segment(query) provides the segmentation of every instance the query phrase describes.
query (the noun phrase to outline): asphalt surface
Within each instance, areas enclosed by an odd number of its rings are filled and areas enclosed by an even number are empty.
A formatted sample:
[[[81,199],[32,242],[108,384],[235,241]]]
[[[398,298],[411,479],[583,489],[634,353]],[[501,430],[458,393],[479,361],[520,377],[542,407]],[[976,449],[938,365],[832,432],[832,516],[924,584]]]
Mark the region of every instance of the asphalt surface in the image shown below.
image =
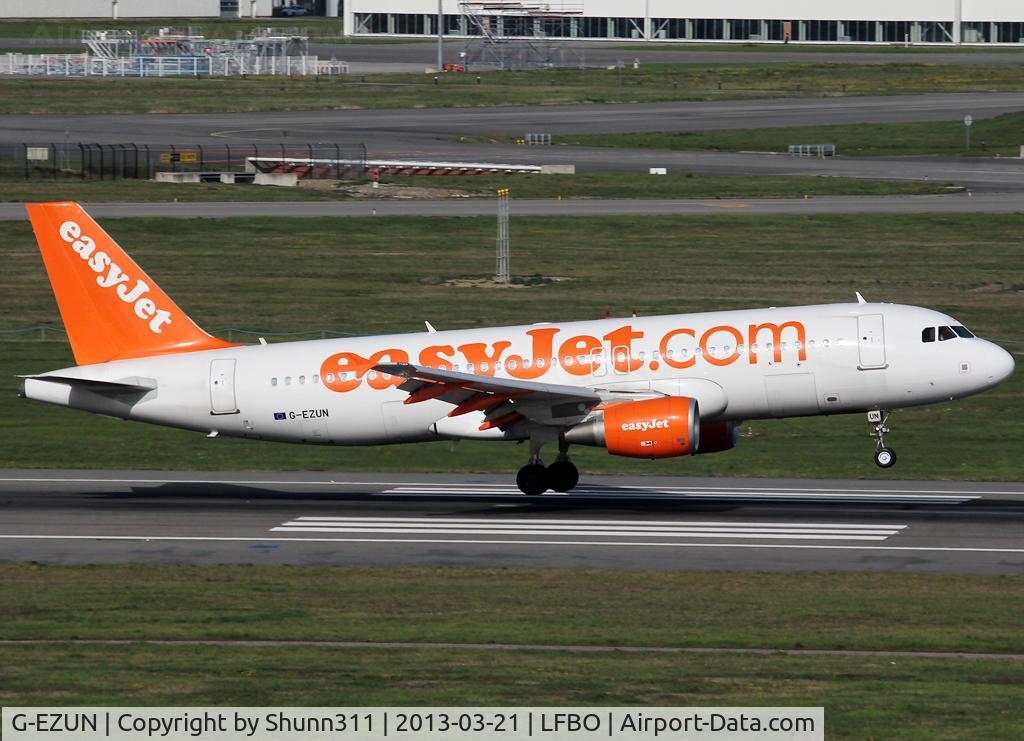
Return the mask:
[[[459,136],[522,135],[529,131],[557,134],[574,134],[774,127],[855,123],[885,123],[919,121],[959,121],[968,112],[977,120],[1024,109],[1024,93],[953,93],[943,94],[716,101],[461,108],[377,109],[292,112],[258,112],[203,114],[62,115],[0,115],[0,142],[57,141],[108,143],[132,142],[151,145],[274,142],[364,142],[372,148],[448,139]]]
[[[573,494],[528,498],[518,492],[510,476],[397,474],[235,473],[7,470],[0,479],[0,560],[59,563],[168,562],[207,563],[373,564],[392,566],[481,566],[805,572],[844,571],[987,574],[1020,574],[1024,566],[1024,483],[875,482],[804,480],[585,477]]]
[[[830,175],[869,178],[930,179],[991,191],[1024,190],[1024,161],[1015,159],[929,157],[895,158],[836,157],[822,160],[752,153],[729,153],[557,146],[529,147],[498,143],[458,141],[461,137],[520,136],[529,131],[553,134],[641,132],[888,122],[959,120],[969,111],[977,120],[1024,108],[1024,93],[969,93],[953,94],[604,105],[501,107],[457,109],[402,109],[214,114],[95,115],[0,115],[0,145],[39,142],[133,143],[163,148],[170,144],[247,147],[300,146],[308,142],[366,144],[369,158],[524,164],[574,164],[578,171],[646,171],[650,167],[668,167],[671,172],[734,175]]]
[[[705,199],[697,200],[607,199],[517,200],[512,202],[511,213],[518,216],[535,215],[609,216],[614,215],[722,215],[865,213],[1024,213],[1024,193],[973,195],[962,194],[925,196],[841,196],[800,199]],[[286,216],[291,217],[494,216],[495,206],[491,199],[450,199],[446,200],[376,200],[324,202],[217,202],[83,203],[94,218],[131,218],[144,217],[211,218]],[[0,221],[27,220],[24,205],[17,203],[0,204]]]

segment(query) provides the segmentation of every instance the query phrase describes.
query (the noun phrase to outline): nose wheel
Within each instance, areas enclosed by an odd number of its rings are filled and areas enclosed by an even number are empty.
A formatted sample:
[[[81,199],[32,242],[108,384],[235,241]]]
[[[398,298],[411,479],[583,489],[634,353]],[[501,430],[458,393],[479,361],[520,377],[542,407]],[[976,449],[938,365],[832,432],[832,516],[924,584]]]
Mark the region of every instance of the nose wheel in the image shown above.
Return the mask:
[[[867,413],[868,422],[871,426],[870,435],[876,439],[876,449],[874,455],[874,462],[881,468],[890,468],[896,463],[896,453],[890,448],[886,446],[884,436],[891,431],[885,425],[889,416],[886,412],[875,410]]]

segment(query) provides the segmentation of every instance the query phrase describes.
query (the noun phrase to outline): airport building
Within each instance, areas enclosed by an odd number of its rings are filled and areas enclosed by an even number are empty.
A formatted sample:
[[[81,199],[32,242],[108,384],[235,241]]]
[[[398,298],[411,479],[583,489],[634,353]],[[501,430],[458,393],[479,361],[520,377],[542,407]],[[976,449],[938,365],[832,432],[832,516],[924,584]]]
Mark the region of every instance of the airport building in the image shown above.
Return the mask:
[[[768,4],[760,0],[717,0],[714,4],[673,0],[558,0],[535,2],[516,0],[441,0],[443,33],[447,36],[645,41],[655,41],[898,44],[1024,44],[1024,1],[1012,0],[777,0]],[[345,28],[355,35],[430,36],[438,34],[438,0],[344,0]]]

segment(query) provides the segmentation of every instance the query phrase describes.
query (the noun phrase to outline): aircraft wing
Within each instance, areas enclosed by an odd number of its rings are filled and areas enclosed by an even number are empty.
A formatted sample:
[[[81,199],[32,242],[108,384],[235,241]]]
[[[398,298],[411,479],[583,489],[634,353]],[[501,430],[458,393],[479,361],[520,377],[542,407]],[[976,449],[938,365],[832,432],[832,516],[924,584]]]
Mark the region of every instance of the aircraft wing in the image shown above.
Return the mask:
[[[402,363],[376,365],[373,370],[407,379],[398,388],[410,394],[404,403],[411,404],[436,399],[452,404],[455,408],[447,416],[454,417],[471,412],[483,411],[486,419],[479,429],[484,430],[496,427],[504,430],[524,420],[539,424],[565,426],[577,424],[596,406],[603,402],[601,396],[592,390],[584,388],[478,375]]]

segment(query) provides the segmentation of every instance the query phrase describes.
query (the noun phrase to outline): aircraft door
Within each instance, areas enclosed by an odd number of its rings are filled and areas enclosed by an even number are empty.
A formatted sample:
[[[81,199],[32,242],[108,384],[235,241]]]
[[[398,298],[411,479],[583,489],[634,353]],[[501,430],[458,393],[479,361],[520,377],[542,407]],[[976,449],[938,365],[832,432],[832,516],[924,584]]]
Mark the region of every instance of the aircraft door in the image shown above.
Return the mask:
[[[783,417],[813,414],[818,413],[818,407],[816,387],[814,375],[810,373],[790,373],[766,376],[764,380],[769,413],[774,417]]]
[[[210,394],[211,414],[216,415],[238,413],[235,391],[235,373],[236,359],[216,359],[211,361],[210,372]]]
[[[884,338],[884,322],[882,314],[858,315],[858,324],[859,370],[882,368],[886,367],[885,345]]]

